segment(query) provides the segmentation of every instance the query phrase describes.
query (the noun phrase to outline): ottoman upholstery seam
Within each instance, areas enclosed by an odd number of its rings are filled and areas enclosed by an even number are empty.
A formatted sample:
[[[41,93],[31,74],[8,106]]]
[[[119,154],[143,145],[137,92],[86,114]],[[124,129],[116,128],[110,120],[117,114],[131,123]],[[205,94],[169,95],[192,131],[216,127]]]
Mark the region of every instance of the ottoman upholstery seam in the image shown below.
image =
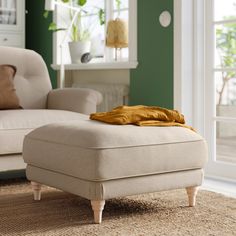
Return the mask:
[[[79,179],[83,181],[96,182],[94,183],[105,182],[116,180],[118,180],[130,178],[134,178],[147,176],[158,175],[171,173],[176,172],[189,171],[194,170],[198,170],[202,168],[200,167],[198,167],[186,169],[181,169],[173,171],[155,172],[144,174],[135,175],[127,176],[123,176],[118,178],[104,179],[93,179],[95,180],[80,178],[82,177],[76,177],[76,176],[54,170],[41,167],[35,165],[30,163],[28,163],[29,165],[40,169],[45,170],[56,173],[61,174],[75,178]]]
[[[45,140],[37,138],[27,137],[27,135],[25,139],[29,139],[38,141],[43,142],[55,144],[71,147],[75,147],[83,149],[93,149],[98,150],[115,149],[122,149],[129,148],[140,147],[151,146],[168,145],[182,144],[186,143],[199,142],[206,142],[203,139],[188,141],[164,143],[156,144],[146,144],[125,146],[109,147],[86,147],[75,145],[67,144],[53,141],[47,140]]]

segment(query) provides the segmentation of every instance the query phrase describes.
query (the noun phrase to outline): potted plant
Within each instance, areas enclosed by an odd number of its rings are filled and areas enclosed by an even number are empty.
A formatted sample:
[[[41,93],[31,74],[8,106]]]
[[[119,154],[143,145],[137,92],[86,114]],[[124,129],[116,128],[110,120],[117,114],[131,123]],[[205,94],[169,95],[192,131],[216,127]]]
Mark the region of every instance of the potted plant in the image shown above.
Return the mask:
[[[69,46],[71,58],[72,63],[80,63],[81,61],[81,56],[86,53],[90,52],[91,45],[90,34],[90,26],[85,26],[82,22],[82,17],[90,13],[86,10],[86,6],[87,0],[59,0],[61,1],[65,4],[69,4],[72,6],[76,7],[80,10],[77,14],[76,18],[73,23],[71,30],[71,36],[70,34],[71,41],[69,42]],[[67,30],[64,28],[59,28],[55,22],[51,22],[48,29],[55,32],[63,30]],[[98,19],[101,25],[105,23],[104,18],[104,10],[102,9],[98,9]],[[69,10],[69,15],[71,20],[72,20],[74,16],[74,12],[73,10]],[[45,19],[48,15],[47,10],[44,14]]]
[[[71,58],[72,63],[80,63],[81,61],[81,56],[86,53],[89,53],[91,48],[90,32],[88,27],[87,29],[83,24],[82,26],[81,16],[82,18],[82,9],[78,14],[77,18],[72,26],[71,39],[73,41],[69,42],[69,46]]]

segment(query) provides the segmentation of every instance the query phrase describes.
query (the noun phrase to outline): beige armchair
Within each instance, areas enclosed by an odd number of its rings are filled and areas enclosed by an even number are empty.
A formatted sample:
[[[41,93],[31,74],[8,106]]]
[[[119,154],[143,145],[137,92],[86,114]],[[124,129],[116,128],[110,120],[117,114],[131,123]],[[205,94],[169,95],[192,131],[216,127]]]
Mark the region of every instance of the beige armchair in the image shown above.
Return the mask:
[[[96,91],[88,89],[69,88],[52,90],[51,84],[47,68],[45,63],[41,56],[34,51],[23,49],[7,47],[0,47],[0,64],[8,64],[16,66],[17,72],[14,81],[16,92],[20,100],[20,103],[23,109],[11,110],[0,110],[0,173],[11,171],[25,169],[25,164],[22,158],[22,150],[23,140],[26,134],[36,128],[50,123],[68,120],[75,120],[84,119],[85,115],[96,111],[96,107],[102,100],[102,95]],[[2,174],[0,174],[1,179]]]

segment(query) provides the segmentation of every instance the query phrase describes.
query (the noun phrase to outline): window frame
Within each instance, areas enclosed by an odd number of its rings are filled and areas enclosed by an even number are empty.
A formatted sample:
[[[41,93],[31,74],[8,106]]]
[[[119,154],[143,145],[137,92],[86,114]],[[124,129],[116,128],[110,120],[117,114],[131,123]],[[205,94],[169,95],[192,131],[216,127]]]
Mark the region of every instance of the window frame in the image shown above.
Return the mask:
[[[211,177],[226,180],[236,181],[235,167],[236,167],[235,163],[232,163],[217,159],[216,150],[216,122],[236,122],[236,118],[229,117],[225,117],[217,116],[216,113],[214,97],[215,95],[215,88],[212,84],[212,79],[215,79],[214,74],[219,71],[232,70],[234,68],[224,68],[216,67],[214,62],[215,44],[215,25],[220,24],[227,23],[228,20],[214,21],[214,0],[209,0],[205,2],[206,20],[206,43],[205,48],[206,60],[205,75],[206,85],[206,90],[208,93],[208,97],[206,101],[206,133],[206,137],[208,141],[209,146],[210,156],[207,167],[207,171]]]
[[[216,143],[215,136],[215,107],[211,104],[214,104],[214,89],[212,89],[212,80],[208,78],[213,78],[214,69],[218,70],[218,68],[214,68],[214,45],[211,43],[214,42],[213,26],[213,11],[212,0],[174,0],[174,107],[184,113],[188,124],[192,125],[207,141],[209,148],[209,157],[207,165],[205,169],[205,175],[209,178],[219,179],[227,181],[236,181],[235,164],[220,161],[216,159],[215,147]],[[217,117],[217,121],[233,121],[229,118]]]
[[[81,70],[104,69],[129,69],[136,68],[138,64],[137,57],[137,0],[129,0],[129,20],[128,24],[129,30],[129,48],[128,46],[129,53],[129,57],[127,61],[116,61],[112,60],[112,51],[105,47],[105,53],[108,60],[106,61],[92,62],[85,64],[65,64],[65,70]],[[59,47],[60,43],[58,37],[58,32],[53,35],[53,63],[51,66],[53,69],[58,70],[60,69],[60,51]],[[112,19],[113,9],[112,5],[110,0],[105,0],[106,18],[106,22],[111,19]],[[53,19],[56,23],[58,18],[57,8],[53,13]]]

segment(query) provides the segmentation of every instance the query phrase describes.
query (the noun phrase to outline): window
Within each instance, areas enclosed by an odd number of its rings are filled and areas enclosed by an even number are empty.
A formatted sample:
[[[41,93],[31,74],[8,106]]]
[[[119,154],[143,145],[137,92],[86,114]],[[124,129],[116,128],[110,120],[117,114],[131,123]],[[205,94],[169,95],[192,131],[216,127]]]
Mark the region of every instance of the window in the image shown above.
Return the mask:
[[[207,57],[206,78],[206,92],[208,95],[208,102],[206,102],[206,108],[210,111],[206,119],[208,120],[207,129],[207,133],[210,139],[210,145],[212,157],[210,164],[211,169],[214,169],[215,173],[218,173],[229,178],[236,179],[235,164],[236,166],[236,145],[236,67],[236,0],[229,0],[225,1],[219,0],[210,0],[206,6],[206,14],[208,14],[207,23],[206,21],[207,28],[206,39],[207,37],[206,53]]]
[[[87,0],[87,4],[83,6],[84,12],[81,16],[81,27],[86,30],[89,35],[89,39],[91,43],[90,51],[93,57],[93,58],[88,64],[79,64],[77,65],[71,62],[71,58],[67,41],[68,42],[72,40],[69,36],[63,46],[63,62],[65,65],[66,69],[79,69],[116,68],[135,68],[137,64],[137,4],[136,0]],[[115,49],[106,47],[105,43],[106,39],[106,32],[108,20],[119,18],[126,20],[127,21],[129,30],[128,34],[129,38],[128,48],[124,48],[120,50],[120,57],[118,61],[115,61]],[[54,50],[53,67],[57,70],[61,61],[60,46],[63,40],[66,31],[59,31],[54,34]],[[70,12],[59,6],[54,13],[54,20],[59,28],[67,28],[71,21]],[[101,15],[104,11],[104,24],[100,23],[99,13]]]
[[[198,132],[206,138],[209,149],[209,159],[205,171],[206,176],[221,179],[225,179],[236,180],[236,150],[235,146],[236,142],[236,59],[236,0],[200,0],[196,1],[192,0],[175,0],[174,5],[175,17],[174,22],[175,26],[174,39],[175,44],[174,48],[175,62],[174,82],[175,96],[175,108],[184,113],[188,123],[194,126]]]

